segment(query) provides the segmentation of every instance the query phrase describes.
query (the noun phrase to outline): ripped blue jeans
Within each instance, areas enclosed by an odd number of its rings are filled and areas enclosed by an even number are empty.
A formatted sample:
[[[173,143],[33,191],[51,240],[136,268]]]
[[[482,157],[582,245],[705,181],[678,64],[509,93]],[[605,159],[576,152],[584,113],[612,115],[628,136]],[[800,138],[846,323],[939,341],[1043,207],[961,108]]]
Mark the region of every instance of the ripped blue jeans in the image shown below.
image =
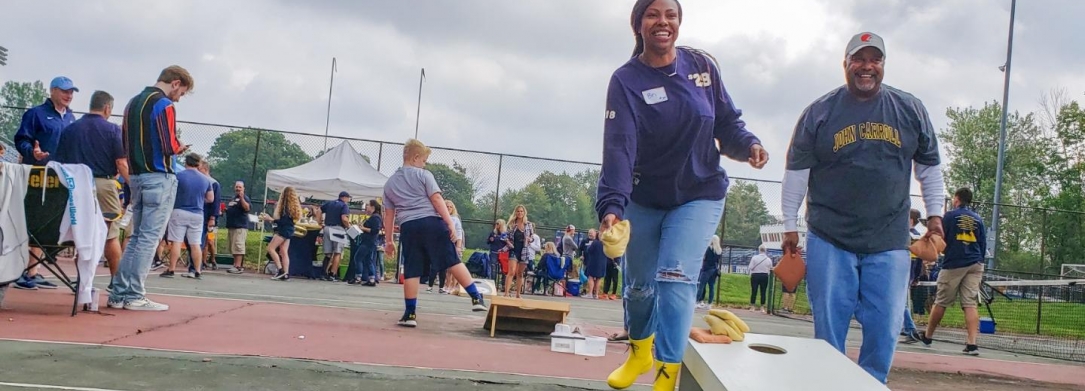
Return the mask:
[[[623,272],[624,286],[623,296],[630,339],[640,340],[655,334],[655,358],[666,363],[680,363],[686,346],[693,315],[701,265],[705,251],[720,221],[724,206],[724,200],[714,201],[701,200],[690,202],[670,210],[657,210],[630,203],[625,212],[625,217],[630,223],[631,233]]]

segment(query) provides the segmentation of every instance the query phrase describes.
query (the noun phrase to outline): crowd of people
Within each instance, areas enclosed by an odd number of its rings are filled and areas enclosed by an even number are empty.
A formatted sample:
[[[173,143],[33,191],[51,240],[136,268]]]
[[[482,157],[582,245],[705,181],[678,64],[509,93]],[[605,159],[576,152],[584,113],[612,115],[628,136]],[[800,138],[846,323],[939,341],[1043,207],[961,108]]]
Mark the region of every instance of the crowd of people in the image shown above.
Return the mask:
[[[523,292],[566,293],[568,279],[585,275],[584,297],[613,300],[621,289],[630,349],[625,362],[608,376],[608,385],[621,390],[655,367],[655,390],[674,390],[696,306],[711,301],[722,251],[714,234],[723,212],[729,180],[720,163],[723,156],[761,169],[770,159],[759,138],[748,129],[725,86],[715,59],[705,51],[675,45],[684,16],[679,0],[637,0],[630,21],[636,43],[631,58],[612,74],[607,92],[602,165],[596,208],[601,225],[579,242],[573,225],[552,241],[542,241],[524,206],[516,206],[508,220],[498,220],[488,238],[489,256],[504,275],[498,283],[505,296],[519,297]],[[908,207],[911,173],[919,182],[927,213],[926,233],[912,235],[915,241],[942,235],[948,242],[930,322],[924,332],[906,332],[906,338],[929,344],[945,309],[960,297],[970,331],[965,353],[976,354],[976,294],[983,270],[984,245],[982,220],[968,208],[972,193],[963,188],[954,195],[954,210],[944,214],[944,186],[936,133],[921,101],[907,92],[882,84],[887,47],[880,36],[865,31],[851,38],[843,54],[845,84],[812,102],[800,116],[787,151],[782,203],[785,253],[804,252],[808,295],[816,336],[843,353],[853,317],[862,325],[864,336],[857,363],[878,381],[886,382],[899,334],[906,329],[908,284],[924,272],[909,261],[909,231],[919,219]],[[108,307],[162,312],[170,307],[147,299],[144,282],[163,240],[172,246],[165,276],[172,276],[183,241],[197,260],[219,213],[217,187],[199,155],[187,154],[183,171],[170,163],[190,147],[177,140],[175,104],[195,86],[191,75],[179,66],[164,69],[156,82],[128,101],[121,130],[105,121],[113,107],[112,97],[100,90],[92,97],[91,112],[77,122],[68,107],[76,89],[71,80],[60,76],[50,83],[50,99],[27,112],[15,140],[24,164],[40,165],[52,159],[88,165],[102,181],[97,195],[106,214],[123,214],[112,177],[125,182],[132,220],[122,252],[111,225],[107,258],[112,275]],[[425,169],[431,150],[413,138],[403,146],[403,165],[387,180],[382,203],[368,201],[362,257],[351,257],[352,273],[341,277],[353,283],[375,284],[380,278],[374,260],[381,236],[386,255],[401,253],[405,309],[398,325],[416,327],[418,291],[423,279],[446,292],[461,288],[469,294],[474,312],[487,309],[463,261],[463,229],[454,204],[444,199],[434,176]],[[279,280],[290,279],[289,245],[303,207],[292,188],[285,188],[273,213],[260,216],[277,227],[267,250]],[[334,276],[342,257],[349,193],[320,207],[327,275]],[[242,273],[251,202],[241,181],[225,207],[228,247],[234,258],[232,273]],[[751,309],[763,309],[771,262],[763,248],[751,262]],[[631,226],[624,258],[607,258],[599,237],[623,220]],[[15,284],[21,288],[51,287],[33,266]],[[802,201],[806,200],[808,233],[805,249],[799,249],[797,222]],[[201,262],[193,262],[189,277],[200,278]],[[785,292],[785,310],[794,306],[794,292]],[[530,287],[524,277],[536,276]]]

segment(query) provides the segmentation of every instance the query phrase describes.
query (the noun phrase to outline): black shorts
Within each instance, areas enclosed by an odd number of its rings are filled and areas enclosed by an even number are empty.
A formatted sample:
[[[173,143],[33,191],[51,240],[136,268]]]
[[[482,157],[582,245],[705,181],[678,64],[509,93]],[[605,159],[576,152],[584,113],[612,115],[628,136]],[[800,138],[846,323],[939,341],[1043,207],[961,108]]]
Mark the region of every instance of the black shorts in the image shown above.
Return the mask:
[[[404,278],[408,279],[431,275],[431,272],[442,272],[461,262],[456,253],[455,245],[451,240],[451,233],[441,217],[427,217],[403,223],[400,228],[401,251],[404,261]]]

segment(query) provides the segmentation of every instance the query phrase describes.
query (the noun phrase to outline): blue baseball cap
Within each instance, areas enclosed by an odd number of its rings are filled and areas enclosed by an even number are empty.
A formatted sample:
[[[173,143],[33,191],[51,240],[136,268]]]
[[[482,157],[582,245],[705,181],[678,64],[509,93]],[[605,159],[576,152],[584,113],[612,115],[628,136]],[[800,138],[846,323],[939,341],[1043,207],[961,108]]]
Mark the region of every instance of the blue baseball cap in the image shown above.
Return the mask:
[[[50,89],[57,88],[65,91],[72,90],[79,92],[79,89],[75,86],[73,82],[70,78],[63,76],[60,76],[53,78],[50,84]]]
[[[348,192],[344,191],[343,191],[339,193],[339,198],[351,198],[350,194]]]

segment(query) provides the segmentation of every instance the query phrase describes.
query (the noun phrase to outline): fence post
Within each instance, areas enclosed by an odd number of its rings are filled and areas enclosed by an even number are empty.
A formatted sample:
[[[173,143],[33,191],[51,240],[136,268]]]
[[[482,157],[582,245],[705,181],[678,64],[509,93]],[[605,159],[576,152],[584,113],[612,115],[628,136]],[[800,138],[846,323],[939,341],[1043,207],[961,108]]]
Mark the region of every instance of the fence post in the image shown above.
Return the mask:
[[[1038,286],[1040,292],[1038,296],[1038,306],[1036,320],[1036,333],[1038,336],[1041,332],[1042,305],[1045,287],[1043,286]]]
[[[384,142],[379,142],[378,145],[379,146],[378,151],[378,159],[376,169],[377,167],[378,172],[380,172],[381,168]]]
[[[728,247],[728,273],[732,273],[734,272],[733,267],[733,247]]]
[[[1041,233],[1040,254],[1040,262],[1041,270],[1046,273],[1046,264],[1045,259],[1046,247],[1047,225],[1047,210],[1043,208],[1042,213],[1042,229]]]
[[[256,144],[254,152],[254,156],[250,175],[250,179],[249,184],[255,184],[255,178],[257,162],[258,157],[259,153],[260,141],[262,133],[262,129],[256,129],[257,133]]]
[[[498,174],[496,184],[495,196],[494,205],[493,216],[492,221],[496,221],[497,219],[499,205],[500,193],[501,175],[503,166],[503,162],[504,154],[499,155],[499,161]]]

